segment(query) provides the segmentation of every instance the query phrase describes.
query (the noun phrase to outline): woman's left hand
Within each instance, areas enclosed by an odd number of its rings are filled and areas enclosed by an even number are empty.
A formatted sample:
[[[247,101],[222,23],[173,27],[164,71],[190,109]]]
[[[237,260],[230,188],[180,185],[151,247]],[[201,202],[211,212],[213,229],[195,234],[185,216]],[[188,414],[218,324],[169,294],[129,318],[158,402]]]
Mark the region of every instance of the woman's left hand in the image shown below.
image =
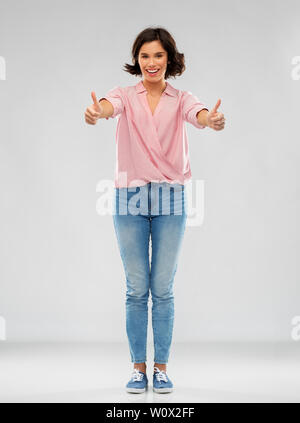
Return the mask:
[[[215,130],[220,130],[224,129],[225,121],[224,115],[221,113],[217,111],[217,110],[220,105],[221,101],[219,98],[216,104],[212,110],[208,112],[207,117],[207,126]]]

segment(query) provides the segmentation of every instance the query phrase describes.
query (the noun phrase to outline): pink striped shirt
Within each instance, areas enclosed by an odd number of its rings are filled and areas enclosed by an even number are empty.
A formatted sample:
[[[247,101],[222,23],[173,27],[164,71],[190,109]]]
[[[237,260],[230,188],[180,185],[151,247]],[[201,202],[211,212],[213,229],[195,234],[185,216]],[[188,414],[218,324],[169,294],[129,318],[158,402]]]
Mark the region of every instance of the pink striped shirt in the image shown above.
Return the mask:
[[[184,120],[201,129],[206,128],[197,122],[197,113],[204,108],[208,109],[198,98],[188,91],[182,91],[174,88],[170,83],[166,81],[166,87],[161,96],[153,116],[147,100],[147,91],[141,80],[137,85],[124,87],[117,86],[107,92],[107,96],[100,98],[109,100],[115,109],[111,118],[118,116],[118,120],[116,132],[116,149],[115,188],[143,186],[150,182],[164,182],[185,184],[192,177],[190,165],[188,141]]]

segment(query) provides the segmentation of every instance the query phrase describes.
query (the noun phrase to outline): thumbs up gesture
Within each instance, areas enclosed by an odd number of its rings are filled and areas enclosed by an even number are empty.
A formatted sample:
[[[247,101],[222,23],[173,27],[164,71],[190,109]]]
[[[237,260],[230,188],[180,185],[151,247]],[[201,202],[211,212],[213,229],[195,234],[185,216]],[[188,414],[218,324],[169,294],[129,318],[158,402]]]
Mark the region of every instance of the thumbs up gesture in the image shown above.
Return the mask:
[[[103,109],[101,105],[97,99],[96,96],[95,92],[92,92],[91,95],[93,100],[93,104],[86,109],[85,114],[85,119],[86,123],[94,125],[96,124],[99,118],[100,118],[103,111]]]
[[[224,129],[225,121],[224,115],[216,110],[219,108],[221,101],[219,98],[215,106],[208,112],[207,117],[207,126],[215,130],[220,130]]]

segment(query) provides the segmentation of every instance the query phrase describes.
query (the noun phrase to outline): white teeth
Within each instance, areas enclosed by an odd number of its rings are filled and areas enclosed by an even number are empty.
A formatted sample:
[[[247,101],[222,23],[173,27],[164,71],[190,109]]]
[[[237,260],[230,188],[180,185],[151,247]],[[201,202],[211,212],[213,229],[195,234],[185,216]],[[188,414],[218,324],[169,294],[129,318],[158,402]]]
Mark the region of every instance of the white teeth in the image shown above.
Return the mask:
[[[154,73],[158,71],[158,69],[154,70],[151,70],[153,71],[147,70],[149,73]]]

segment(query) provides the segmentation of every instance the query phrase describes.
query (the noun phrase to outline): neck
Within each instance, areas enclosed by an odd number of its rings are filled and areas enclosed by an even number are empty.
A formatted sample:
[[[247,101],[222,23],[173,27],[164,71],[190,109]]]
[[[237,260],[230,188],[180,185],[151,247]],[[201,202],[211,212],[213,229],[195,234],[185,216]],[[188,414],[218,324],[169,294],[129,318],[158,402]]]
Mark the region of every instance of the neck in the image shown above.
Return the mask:
[[[162,93],[166,88],[166,81],[163,79],[157,82],[150,82],[144,79],[142,82],[148,93],[155,96],[156,95],[161,95]]]

